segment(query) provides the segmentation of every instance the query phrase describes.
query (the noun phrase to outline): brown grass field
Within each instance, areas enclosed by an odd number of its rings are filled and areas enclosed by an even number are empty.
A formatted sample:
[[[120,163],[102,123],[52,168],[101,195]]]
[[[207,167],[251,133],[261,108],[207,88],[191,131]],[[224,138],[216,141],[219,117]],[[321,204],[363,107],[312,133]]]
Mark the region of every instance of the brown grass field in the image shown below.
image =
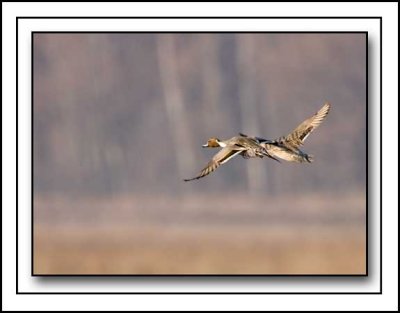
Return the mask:
[[[352,227],[295,227],[291,228],[273,227],[200,227],[190,228],[182,227],[143,226],[139,227],[98,228],[38,227],[35,235],[34,274],[365,274],[365,231]]]

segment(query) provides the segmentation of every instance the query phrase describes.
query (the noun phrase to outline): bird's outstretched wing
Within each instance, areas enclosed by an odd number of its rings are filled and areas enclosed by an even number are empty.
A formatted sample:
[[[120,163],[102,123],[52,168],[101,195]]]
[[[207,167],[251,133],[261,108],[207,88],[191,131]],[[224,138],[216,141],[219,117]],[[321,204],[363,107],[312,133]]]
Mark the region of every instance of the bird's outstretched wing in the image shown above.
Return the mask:
[[[184,179],[184,181],[189,181],[202,178],[203,177],[209,174],[214,171],[221,165],[225,163],[243,151],[241,150],[233,150],[229,147],[225,147],[218,152],[207,165],[199,174],[199,175],[193,178],[189,179]]]
[[[275,141],[286,144],[284,146],[289,146],[293,148],[298,149],[304,142],[311,132],[317,128],[322,122],[329,112],[330,108],[330,103],[325,103],[320,110],[311,117],[304,121],[295,129],[288,135],[280,138]]]

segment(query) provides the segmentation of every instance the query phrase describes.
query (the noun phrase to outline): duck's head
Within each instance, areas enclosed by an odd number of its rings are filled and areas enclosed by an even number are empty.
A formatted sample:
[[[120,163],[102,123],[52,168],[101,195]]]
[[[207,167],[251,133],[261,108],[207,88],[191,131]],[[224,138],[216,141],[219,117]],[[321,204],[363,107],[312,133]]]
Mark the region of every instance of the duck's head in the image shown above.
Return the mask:
[[[217,138],[213,137],[209,139],[208,139],[207,143],[201,146],[204,147],[208,147],[212,148],[221,147],[222,145],[221,141]]]

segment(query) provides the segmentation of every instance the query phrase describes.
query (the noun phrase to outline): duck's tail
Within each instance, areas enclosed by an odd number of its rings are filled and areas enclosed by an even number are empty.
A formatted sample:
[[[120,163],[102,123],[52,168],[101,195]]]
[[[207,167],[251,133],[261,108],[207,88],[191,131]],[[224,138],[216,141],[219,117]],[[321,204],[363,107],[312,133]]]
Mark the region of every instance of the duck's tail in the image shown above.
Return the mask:
[[[314,159],[313,155],[306,154],[305,157],[305,158],[308,163],[312,163],[314,160]]]
[[[307,163],[305,162],[311,163],[315,160],[314,159],[313,155],[302,153],[303,154],[298,154],[294,156],[293,160],[294,162],[303,163]]]

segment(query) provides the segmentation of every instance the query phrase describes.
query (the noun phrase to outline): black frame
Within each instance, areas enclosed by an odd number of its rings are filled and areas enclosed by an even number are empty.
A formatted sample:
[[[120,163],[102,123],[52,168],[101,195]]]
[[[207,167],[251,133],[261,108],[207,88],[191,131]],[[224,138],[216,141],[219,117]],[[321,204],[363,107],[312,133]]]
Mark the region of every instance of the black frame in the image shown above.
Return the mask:
[[[50,279],[54,278],[63,279],[63,277],[87,277],[92,278],[107,277],[134,277],[141,278],[146,277],[150,279],[169,277],[180,278],[185,281],[188,277],[201,279],[203,277],[206,279],[230,279],[236,277],[246,280],[254,280],[258,278],[269,277],[275,278],[276,277],[294,277],[303,279],[309,277],[317,278],[324,277],[343,279],[366,279],[368,276],[368,255],[369,251],[368,246],[368,213],[369,209],[368,200],[368,178],[369,180],[368,171],[369,165],[368,160],[368,91],[368,77],[369,73],[368,68],[368,32],[364,31],[272,31],[259,31],[245,32],[247,31],[212,32],[196,31],[198,32],[182,31],[176,32],[114,31],[45,31],[41,32],[31,32],[31,215],[31,276],[36,277],[44,277],[38,279]],[[34,117],[33,104],[33,37],[35,33],[364,33],[366,37],[366,99],[367,103],[366,112],[366,121],[367,125],[366,138],[366,160],[367,164],[366,169],[366,274],[242,274],[198,274],[194,275],[176,274],[157,274],[153,275],[143,274],[68,274],[34,274],[33,266],[34,252],[34,242],[33,229],[34,225],[33,180],[33,123]],[[19,19],[379,19],[380,23],[380,127],[380,245],[380,287],[379,292],[19,292],[18,287],[18,167],[18,158],[17,159],[16,171],[17,175],[16,184],[16,201],[17,205],[16,216],[16,257],[17,261],[16,268],[16,294],[272,294],[382,294],[382,174],[382,17],[275,17],[173,17],[72,17],[47,17],[16,17],[16,49],[17,53],[16,66],[16,98],[17,102],[16,109],[16,113],[17,121],[16,126],[17,138],[16,153],[18,157],[18,24]]]

